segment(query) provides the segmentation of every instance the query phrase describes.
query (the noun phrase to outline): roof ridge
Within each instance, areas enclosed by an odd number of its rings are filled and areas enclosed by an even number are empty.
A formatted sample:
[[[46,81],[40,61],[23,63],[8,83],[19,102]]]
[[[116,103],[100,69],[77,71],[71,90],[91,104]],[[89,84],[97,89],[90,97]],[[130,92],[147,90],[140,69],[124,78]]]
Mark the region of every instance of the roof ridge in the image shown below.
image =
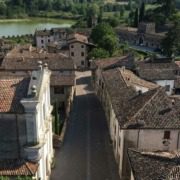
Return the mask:
[[[120,73],[120,76],[126,85],[127,88],[128,86],[128,85],[125,79],[122,74],[121,70],[123,70],[121,68],[117,68]]]
[[[135,118],[147,105],[148,104],[150,103],[153,98],[157,95],[162,88],[161,87],[159,88],[153,89],[156,90],[157,90],[155,94],[152,96],[151,97],[148,101],[146,101],[144,105],[131,117],[131,119]],[[152,90],[152,91],[153,91],[154,90]],[[149,92],[149,91],[148,90],[148,92]]]

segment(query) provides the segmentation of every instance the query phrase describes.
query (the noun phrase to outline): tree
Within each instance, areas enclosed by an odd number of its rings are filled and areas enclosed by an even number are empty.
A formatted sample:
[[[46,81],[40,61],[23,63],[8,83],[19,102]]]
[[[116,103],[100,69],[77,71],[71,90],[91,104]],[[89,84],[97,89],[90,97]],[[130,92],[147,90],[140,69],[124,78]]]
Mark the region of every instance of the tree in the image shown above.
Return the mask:
[[[92,27],[93,25],[93,20],[96,18],[98,18],[100,11],[99,6],[97,4],[93,3],[93,4],[88,6],[87,13],[87,25],[88,27]]]
[[[100,48],[102,48],[109,52],[110,56],[112,56],[114,51],[115,51],[118,46],[118,39],[114,31],[110,25],[106,23],[102,23],[98,25],[92,30],[91,37],[91,38],[96,45]]]
[[[168,56],[176,55],[180,55],[180,18],[179,18],[175,21],[174,26],[174,27],[170,29],[165,38],[162,42],[162,46],[163,54],[167,55]]]
[[[125,12],[124,6],[120,6],[120,16],[123,17],[124,15],[124,10]]]
[[[6,5],[4,1],[0,1],[0,15],[6,15],[7,6]]]
[[[101,43],[100,42],[100,47],[103,47],[106,51],[110,52],[109,53],[111,57],[115,51],[118,47],[118,41],[117,37],[109,34],[103,37]]]
[[[114,31],[110,25],[106,23],[100,23],[102,24],[98,24],[95,28],[92,29],[91,38],[95,44],[100,44],[102,40],[102,36],[103,37],[108,34],[114,35],[115,37],[115,33]]]
[[[136,8],[136,9],[134,19],[134,27],[137,27],[139,22],[139,16],[138,13],[139,15],[138,8]]]
[[[107,19],[107,23],[108,23],[113,27],[114,27],[118,26],[119,22],[119,19],[115,17],[110,17]]]
[[[94,48],[89,54],[89,58],[94,58],[95,59],[100,58],[104,58],[109,57],[109,52],[102,48]]]
[[[145,4],[144,1],[141,5],[140,9],[139,18],[139,22],[143,21],[144,17],[145,9]]]

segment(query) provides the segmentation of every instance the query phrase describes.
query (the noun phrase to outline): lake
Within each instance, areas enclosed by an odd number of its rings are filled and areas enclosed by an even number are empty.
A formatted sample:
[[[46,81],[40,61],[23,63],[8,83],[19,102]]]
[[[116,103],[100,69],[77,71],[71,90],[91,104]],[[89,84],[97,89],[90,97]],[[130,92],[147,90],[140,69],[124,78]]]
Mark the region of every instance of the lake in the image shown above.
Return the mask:
[[[49,29],[55,27],[70,27],[76,22],[72,20],[53,19],[41,18],[30,18],[28,19],[6,19],[0,20],[0,37],[5,36],[19,35],[30,34],[34,34],[35,30],[38,29],[38,30],[43,29]]]

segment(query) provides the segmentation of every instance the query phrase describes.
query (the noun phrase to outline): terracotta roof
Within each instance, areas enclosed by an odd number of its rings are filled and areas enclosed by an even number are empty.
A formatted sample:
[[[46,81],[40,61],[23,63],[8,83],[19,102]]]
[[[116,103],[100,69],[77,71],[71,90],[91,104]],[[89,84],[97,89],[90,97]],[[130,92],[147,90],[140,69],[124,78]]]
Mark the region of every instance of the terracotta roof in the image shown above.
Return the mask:
[[[0,77],[0,112],[4,112],[4,113],[8,112],[15,113],[23,113],[24,109],[20,102],[21,100],[27,96],[29,82],[30,80],[31,79],[22,77],[18,76],[16,77],[10,76],[6,77]]]
[[[140,94],[135,89],[134,84],[135,86],[138,80],[138,86],[142,82],[142,86],[146,85],[145,81],[140,81],[136,78],[132,78],[132,80],[125,80],[120,70],[118,69],[112,69],[103,72],[103,76],[107,90],[110,96],[112,105],[121,128],[129,129],[144,128],[150,128],[148,129],[155,128],[180,128],[180,109],[178,106],[172,105],[172,101],[166,94],[162,87],[156,88],[158,86],[152,86],[150,91]],[[147,83],[150,88],[149,81]]]
[[[148,152],[131,149],[128,150],[128,155],[131,167],[135,180],[179,180],[180,178],[180,160],[179,153],[169,152]]]
[[[137,65],[137,72],[140,77],[144,79],[152,81],[157,80],[174,80],[176,79],[174,71],[178,69],[177,65],[173,62],[158,63],[154,62],[148,62],[142,61],[144,62],[138,62]]]
[[[36,54],[31,53],[30,52],[31,56],[23,56],[23,53],[21,56],[15,55],[12,57],[6,56],[3,61],[1,67],[1,69],[8,70],[36,70],[38,67],[38,61],[42,61],[43,65],[45,63],[47,63],[50,70],[74,70],[74,64],[73,60],[65,55],[61,54],[53,53],[39,53],[41,54],[35,53]]]
[[[112,68],[125,66],[128,69],[133,69],[134,67],[134,57],[131,55],[127,55],[129,56],[114,57],[108,58],[98,59],[94,61],[93,62],[93,67],[96,68],[104,69],[108,69]]]
[[[148,88],[149,89],[153,89],[158,87],[159,86],[155,84],[144,80],[135,75],[132,71],[126,69],[120,68],[119,69],[119,70],[124,80],[128,86],[135,85]]]
[[[84,43],[88,43],[88,37],[82,34],[76,33],[72,34],[71,33],[68,37],[68,41],[69,43],[76,42],[76,41]]]
[[[20,160],[18,159],[16,160],[0,160],[0,176],[33,176],[35,175],[37,171],[39,166],[38,163],[29,162],[24,160]]]
[[[51,86],[74,86],[75,84],[75,76],[73,75],[51,75],[51,80],[50,78],[51,84]]]

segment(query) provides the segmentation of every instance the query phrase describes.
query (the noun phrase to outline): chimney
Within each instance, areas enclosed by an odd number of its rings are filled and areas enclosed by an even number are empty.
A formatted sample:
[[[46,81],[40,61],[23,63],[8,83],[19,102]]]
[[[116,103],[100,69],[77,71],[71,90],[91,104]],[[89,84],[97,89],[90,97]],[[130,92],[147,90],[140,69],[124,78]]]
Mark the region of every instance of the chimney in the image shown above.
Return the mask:
[[[37,89],[36,85],[33,85],[31,88],[31,94],[34,98],[35,97],[37,93]]]
[[[44,65],[44,69],[48,69],[48,64],[46,62]]]
[[[38,61],[38,69],[42,70],[42,61]]]

